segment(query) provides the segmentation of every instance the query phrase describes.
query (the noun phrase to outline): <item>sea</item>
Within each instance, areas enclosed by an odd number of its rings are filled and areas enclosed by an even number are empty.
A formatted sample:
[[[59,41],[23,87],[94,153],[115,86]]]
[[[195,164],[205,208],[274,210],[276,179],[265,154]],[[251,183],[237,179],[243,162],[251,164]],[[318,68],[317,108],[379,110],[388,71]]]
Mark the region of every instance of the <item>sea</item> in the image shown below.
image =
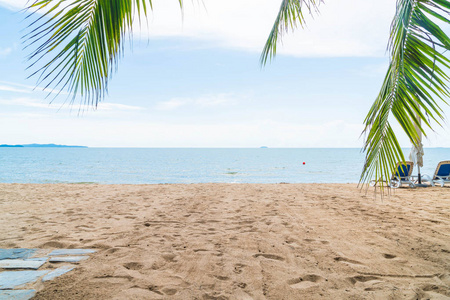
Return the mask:
[[[88,183],[111,184],[153,184],[176,183],[327,183],[358,183],[364,163],[364,155],[360,149],[351,148],[187,148],[0,148],[0,183]],[[421,170],[421,174],[432,174],[440,160],[450,160],[450,148],[425,148],[424,166]],[[410,149],[403,149],[407,159]]]

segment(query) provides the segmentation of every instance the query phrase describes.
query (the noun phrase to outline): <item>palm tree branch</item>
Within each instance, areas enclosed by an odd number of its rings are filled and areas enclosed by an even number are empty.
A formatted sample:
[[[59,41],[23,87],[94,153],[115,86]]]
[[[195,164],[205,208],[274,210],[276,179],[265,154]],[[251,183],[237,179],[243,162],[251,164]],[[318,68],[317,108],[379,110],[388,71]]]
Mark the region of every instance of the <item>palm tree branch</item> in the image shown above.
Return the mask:
[[[303,27],[305,26],[304,6],[306,7],[306,11],[311,15],[318,12],[318,7],[322,0],[282,0],[280,8],[261,55],[260,60],[261,64],[266,64],[268,60],[272,59],[276,56],[277,45],[283,34],[283,33],[296,28],[298,24]]]
[[[450,50],[450,39],[441,29],[432,18],[449,23],[450,6],[448,1],[438,0],[397,0],[397,11],[391,26],[391,32],[388,47],[390,51],[390,65],[380,92],[364,121],[365,127],[362,133],[366,136],[363,150],[366,154],[365,164],[360,179],[360,183],[367,183],[373,179],[387,181],[393,173],[398,162],[404,160],[404,155],[390,124],[390,114],[396,120],[413,144],[417,145],[420,132],[426,137],[425,128],[432,129],[432,125],[428,120],[427,116],[439,125],[444,119],[443,111],[436,99],[447,105],[446,98],[450,96],[448,84],[449,78],[446,74],[450,67],[450,60],[438,50]],[[420,125],[417,130],[415,125]]]
[[[33,28],[24,37],[27,43],[25,48],[34,47],[29,57],[30,63],[29,68],[33,70],[31,76],[38,76],[38,84],[44,84],[45,88],[60,89],[67,89],[72,96],[72,102],[79,96],[85,104],[96,106],[103,98],[107,92],[109,80],[116,69],[119,59],[123,53],[126,34],[132,32],[134,17],[142,14],[147,15],[148,8],[152,9],[152,0],[43,0],[34,2],[27,8],[31,12],[29,17],[37,15],[36,20],[32,21],[28,28]],[[182,8],[182,0],[177,1]]]

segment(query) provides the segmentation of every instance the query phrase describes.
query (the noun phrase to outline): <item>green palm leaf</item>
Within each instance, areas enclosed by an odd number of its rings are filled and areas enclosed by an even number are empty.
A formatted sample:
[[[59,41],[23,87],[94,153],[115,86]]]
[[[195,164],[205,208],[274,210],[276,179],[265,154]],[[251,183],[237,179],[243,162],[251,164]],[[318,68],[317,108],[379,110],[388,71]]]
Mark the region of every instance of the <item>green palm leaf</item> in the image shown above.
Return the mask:
[[[27,9],[33,13],[29,16],[36,16],[35,11],[42,14],[30,24],[29,28],[34,28],[25,37],[27,41],[27,47],[36,47],[29,56],[31,63],[30,67],[34,70],[31,76],[38,76],[38,84],[44,84],[46,88],[66,90],[73,95],[72,103],[77,96],[81,97],[85,104],[97,106],[98,102],[105,96],[111,76],[124,49],[124,42],[127,32],[131,32],[134,18],[142,14],[147,15],[148,8],[152,9],[152,0],[36,0]],[[178,0],[181,7],[183,0]]]
[[[303,28],[305,23],[305,18],[303,10],[306,10],[310,15],[318,11],[318,7],[322,0],[283,0],[281,4],[280,9],[261,55],[261,63],[265,64],[275,56],[277,48],[277,43],[282,34],[290,29],[295,29],[299,23]]]
[[[450,61],[442,52],[450,49],[450,39],[441,29],[436,21],[450,23],[447,17],[450,13],[450,2],[443,0],[397,0],[397,11],[391,26],[391,33],[388,48],[390,52],[390,65],[380,92],[369,112],[364,122],[365,128],[363,132],[366,137],[364,148],[366,158],[360,182],[366,183],[373,179],[385,180],[389,179],[395,169],[397,161],[405,161],[403,153],[390,124],[391,115],[395,118],[412,143],[416,146],[419,135],[414,125],[418,124],[422,133],[426,136],[425,128],[432,129],[430,120],[435,121],[439,126],[444,119],[443,112],[438,104],[446,103],[446,98],[450,95],[448,86]]]
[[[397,0],[397,11],[391,26],[391,33],[388,46],[390,53],[390,64],[384,81],[379,94],[365,119],[364,127],[365,141],[363,150],[366,154],[364,167],[360,179],[360,183],[367,183],[373,179],[384,181],[390,178],[395,169],[397,162],[405,160],[402,150],[390,123],[391,115],[395,118],[413,144],[417,144],[419,134],[414,125],[418,125],[422,133],[426,136],[424,128],[432,129],[430,119],[440,125],[444,118],[440,104],[447,104],[446,99],[450,95],[448,86],[450,61],[443,53],[450,49],[450,39],[439,26],[437,22],[449,24],[450,2],[446,0]],[[283,0],[280,10],[261,56],[261,63],[264,64],[276,54],[276,47],[278,36],[282,33],[295,28],[297,23],[304,26],[304,19],[302,11],[302,4],[307,7],[309,14],[317,10],[320,1],[308,0]]]

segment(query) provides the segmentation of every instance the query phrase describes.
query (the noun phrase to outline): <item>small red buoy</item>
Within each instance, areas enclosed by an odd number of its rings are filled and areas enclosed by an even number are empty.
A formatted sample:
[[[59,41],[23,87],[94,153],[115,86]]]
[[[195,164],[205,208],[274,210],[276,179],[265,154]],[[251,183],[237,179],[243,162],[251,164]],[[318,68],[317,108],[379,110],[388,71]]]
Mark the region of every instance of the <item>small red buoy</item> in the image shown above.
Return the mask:
[[[303,162],[303,166],[304,165],[307,163]]]

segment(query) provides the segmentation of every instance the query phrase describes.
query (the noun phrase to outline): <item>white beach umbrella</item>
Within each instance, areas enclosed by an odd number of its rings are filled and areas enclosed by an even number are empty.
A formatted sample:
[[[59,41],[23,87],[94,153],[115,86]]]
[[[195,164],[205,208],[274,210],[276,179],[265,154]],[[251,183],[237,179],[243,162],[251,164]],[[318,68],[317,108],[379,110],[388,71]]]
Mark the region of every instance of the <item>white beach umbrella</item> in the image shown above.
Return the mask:
[[[417,148],[413,143],[411,150],[409,157],[409,158],[418,168],[418,174],[419,184],[422,184],[421,180],[420,167],[423,167],[423,158],[424,154],[422,140],[422,133],[418,125],[416,123],[415,128],[419,137],[417,141]],[[420,116],[416,115],[416,117],[419,121],[419,126],[421,122],[420,120]]]
[[[423,167],[423,155],[424,157],[423,145],[420,141],[418,146],[419,147],[417,147],[413,145],[410,153],[409,158],[413,163],[419,167]]]

